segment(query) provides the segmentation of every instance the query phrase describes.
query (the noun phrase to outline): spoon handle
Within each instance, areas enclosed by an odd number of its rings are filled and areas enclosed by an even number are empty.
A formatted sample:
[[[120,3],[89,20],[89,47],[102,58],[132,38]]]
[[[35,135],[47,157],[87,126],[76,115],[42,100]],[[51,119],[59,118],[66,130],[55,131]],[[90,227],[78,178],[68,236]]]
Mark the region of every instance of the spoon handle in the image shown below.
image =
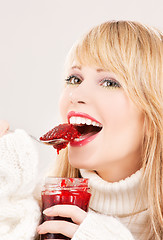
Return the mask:
[[[32,139],[40,143],[48,145],[54,145],[52,146],[56,145],[55,146],[62,143],[68,142],[68,141],[61,138],[57,139],[50,140],[42,141],[38,138],[37,138],[34,136],[30,134],[28,134]],[[11,129],[10,130],[9,128],[8,133],[12,133],[15,131]]]

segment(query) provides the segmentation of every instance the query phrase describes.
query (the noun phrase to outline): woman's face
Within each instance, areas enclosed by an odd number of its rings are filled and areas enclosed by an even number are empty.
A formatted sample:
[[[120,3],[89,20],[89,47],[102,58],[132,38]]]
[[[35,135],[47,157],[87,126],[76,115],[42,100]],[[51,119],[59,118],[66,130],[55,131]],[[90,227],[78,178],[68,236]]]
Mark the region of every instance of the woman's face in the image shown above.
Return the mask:
[[[100,176],[109,181],[115,181],[127,177],[140,168],[141,160],[141,146],[143,134],[143,123],[144,121],[143,114],[136,106],[127,95],[123,89],[122,83],[118,81],[118,80],[114,74],[104,70],[92,67],[76,65],[74,65],[69,69],[66,81],[66,86],[60,100],[60,110],[63,121],[82,126],[85,124],[83,137],[70,144],[68,148],[69,161],[72,166],[85,169],[96,170]]]

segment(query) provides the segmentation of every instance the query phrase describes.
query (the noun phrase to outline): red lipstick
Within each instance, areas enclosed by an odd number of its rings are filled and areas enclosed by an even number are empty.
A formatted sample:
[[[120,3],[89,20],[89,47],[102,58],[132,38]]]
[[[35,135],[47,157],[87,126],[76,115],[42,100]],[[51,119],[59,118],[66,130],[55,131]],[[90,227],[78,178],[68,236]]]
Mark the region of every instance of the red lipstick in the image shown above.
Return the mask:
[[[67,116],[68,120],[69,123],[69,119],[73,116],[76,117],[80,117],[87,118],[100,124],[101,126],[102,124],[101,123],[91,116],[87,114],[82,112],[70,111]]]

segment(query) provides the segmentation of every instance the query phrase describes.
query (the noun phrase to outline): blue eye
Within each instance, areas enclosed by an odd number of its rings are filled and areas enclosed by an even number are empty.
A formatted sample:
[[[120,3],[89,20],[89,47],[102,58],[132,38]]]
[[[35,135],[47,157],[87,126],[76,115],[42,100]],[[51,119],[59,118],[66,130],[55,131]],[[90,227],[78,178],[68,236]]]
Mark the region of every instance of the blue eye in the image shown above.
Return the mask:
[[[116,80],[110,79],[105,79],[101,81],[100,84],[102,86],[108,88],[120,88],[121,86]]]
[[[69,76],[69,77],[65,79],[65,81],[67,84],[76,85],[80,84],[82,81],[80,78],[74,75],[73,75]]]

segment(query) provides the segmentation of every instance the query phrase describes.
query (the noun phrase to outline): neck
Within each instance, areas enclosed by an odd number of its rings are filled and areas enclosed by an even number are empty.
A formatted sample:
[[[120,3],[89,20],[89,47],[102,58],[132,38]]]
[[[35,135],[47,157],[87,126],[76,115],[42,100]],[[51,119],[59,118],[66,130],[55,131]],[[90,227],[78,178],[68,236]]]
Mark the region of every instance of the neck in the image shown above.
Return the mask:
[[[123,160],[111,162],[107,165],[107,167],[96,170],[96,173],[104,180],[108,182],[117,182],[121,180],[123,180],[130,176],[140,169],[141,167],[140,161],[131,161],[126,159],[124,160]]]

